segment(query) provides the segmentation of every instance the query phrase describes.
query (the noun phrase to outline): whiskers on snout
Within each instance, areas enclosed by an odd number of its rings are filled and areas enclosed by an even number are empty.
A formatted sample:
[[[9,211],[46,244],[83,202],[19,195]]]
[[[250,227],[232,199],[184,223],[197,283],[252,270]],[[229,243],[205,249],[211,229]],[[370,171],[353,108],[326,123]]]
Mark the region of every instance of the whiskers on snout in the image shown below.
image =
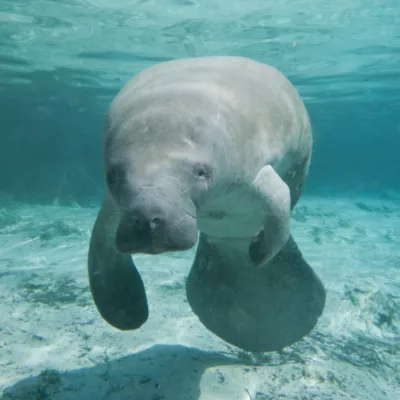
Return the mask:
[[[125,196],[120,195],[116,189],[113,194],[115,207],[113,215],[115,221],[113,235],[113,240],[119,252],[134,254],[138,253],[151,254],[159,254],[164,252],[188,250],[196,244],[198,236],[197,223],[197,208],[189,193],[181,191],[179,185],[172,185],[167,178],[160,185],[150,184],[135,186],[129,191],[125,185]]]
[[[133,254],[137,253],[152,254],[159,254],[164,252],[188,250],[197,243],[197,220],[187,214],[177,213],[178,212],[164,214],[160,212],[155,213],[143,212],[143,209],[141,213],[127,213],[121,216],[115,235],[115,241],[117,248],[120,252]]]

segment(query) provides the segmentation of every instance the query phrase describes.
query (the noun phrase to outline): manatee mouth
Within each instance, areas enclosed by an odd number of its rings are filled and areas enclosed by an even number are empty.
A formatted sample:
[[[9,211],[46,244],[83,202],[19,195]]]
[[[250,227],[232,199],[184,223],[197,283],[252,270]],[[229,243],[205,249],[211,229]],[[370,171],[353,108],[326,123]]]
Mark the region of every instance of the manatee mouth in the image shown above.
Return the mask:
[[[159,243],[152,243],[144,245],[139,244],[130,242],[128,243],[122,243],[116,240],[117,249],[122,253],[133,254],[137,254],[158,255],[163,253],[170,252],[183,251],[191,249],[195,244],[191,245],[183,246],[179,246],[163,245]]]
[[[122,242],[117,239],[116,244],[117,249],[122,253],[132,254],[136,254],[140,253],[154,255],[162,253],[166,251],[166,247],[159,244],[143,244],[133,243],[130,241],[126,241]]]
[[[118,251],[122,253],[137,254],[139,253],[153,255],[170,252],[190,250],[197,242],[198,233],[197,228],[197,220],[191,217],[186,217],[170,223],[160,223],[155,225],[148,223],[139,224],[131,217],[122,219],[118,226],[115,237],[115,243]]]
[[[166,251],[169,247],[163,238],[158,238],[151,234],[150,230],[139,232],[133,232],[130,228],[125,226],[122,222],[118,228],[115,239],[117,248],[120,252],[125,253],[134,254],[138,253],[151,254],[159,254]]]
[[[197,217],[197,210],[191,198],[172,188],[167,188],[172,192],[170,197],[166,195],[156,186],[143,186],[138,194],[129,201],[129,205],[125,209],[121,207],[120,220],[115,235],[115,244],[119,252],[133,254],[141,253],[154,255],[166,252],[183,251],[190,249],[197,243],[198,234]]]

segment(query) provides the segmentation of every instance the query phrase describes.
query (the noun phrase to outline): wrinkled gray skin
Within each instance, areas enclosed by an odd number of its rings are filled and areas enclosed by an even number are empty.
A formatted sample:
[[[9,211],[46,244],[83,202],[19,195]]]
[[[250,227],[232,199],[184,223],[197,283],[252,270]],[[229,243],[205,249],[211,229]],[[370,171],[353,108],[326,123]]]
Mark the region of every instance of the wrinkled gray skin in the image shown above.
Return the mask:
[[[200,231],[199,245],[186,287],[189,304],[205,326],[224,340],[242,349],[256,352],[278,350],[295,342],[311,331],[325,307],[325,291],[320,281],[304,259],[289,232],[290,211],[299,199],[308,172],[312,143],[311,127],[304,104],[290,82],[276,69],[245,58],[229,57],[210,57],[167,62],[147,69],[131,80],[115,98],[107,114],[104,128],[103,157],[106,191],[104,200],[92,233],[89,254],[89,276],[92,294],[100,314],[112,325],[123,330],[139,328],[148,318],[148,306],[144,286],[130,255],[138,253],[155,254],[189,249],[195,245]]]

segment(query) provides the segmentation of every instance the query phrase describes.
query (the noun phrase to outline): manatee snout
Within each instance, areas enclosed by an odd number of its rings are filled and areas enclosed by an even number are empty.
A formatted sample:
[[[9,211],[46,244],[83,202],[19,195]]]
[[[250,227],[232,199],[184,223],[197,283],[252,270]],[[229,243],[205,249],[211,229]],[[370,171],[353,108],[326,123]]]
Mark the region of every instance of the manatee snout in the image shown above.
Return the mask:
[[[132,201],[133,205],[123,212],[116,233],[116,244],[117,248],[120,252],[133,254],[138,253],[153,254],[157,254],[170,251],[180,251],[190,249],[196,244],[198,235],[197,228],[197,221],[194,215],[195,211],[189,204],[185,204],[185,199],[174,200],[166,198],[156,193],[150,191],[147,193],[143,193]]]

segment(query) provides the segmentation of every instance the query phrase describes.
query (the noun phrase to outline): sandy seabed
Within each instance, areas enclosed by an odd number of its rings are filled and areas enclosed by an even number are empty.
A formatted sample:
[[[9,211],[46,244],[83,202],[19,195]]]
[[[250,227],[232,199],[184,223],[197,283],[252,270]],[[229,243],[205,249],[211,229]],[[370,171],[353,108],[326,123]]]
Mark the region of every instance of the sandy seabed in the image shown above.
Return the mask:
[[[301,341],[279,353],[255,354],[246,353],[226,344],[206,329],[192,312],[186,300],[185,283],[194,255],[192,251],[163,256],[139,256],[134,259],[145,283],[151,315],[144,326],[135,332],[120,332],[102,320],[90,296],[86,267],[88,243],[98,208],[34,206],[6,203],[0,206],[0,395],[3,400],[199,400],[333,399],[390,400],[400,399],[400,194],[391,192],[371,196],[351,195],[339,198],[332,196],[316,197],[304,196],[293,212],[292,233],[304,256],[322,280],[328,292],[326,308],[315,330]]]

